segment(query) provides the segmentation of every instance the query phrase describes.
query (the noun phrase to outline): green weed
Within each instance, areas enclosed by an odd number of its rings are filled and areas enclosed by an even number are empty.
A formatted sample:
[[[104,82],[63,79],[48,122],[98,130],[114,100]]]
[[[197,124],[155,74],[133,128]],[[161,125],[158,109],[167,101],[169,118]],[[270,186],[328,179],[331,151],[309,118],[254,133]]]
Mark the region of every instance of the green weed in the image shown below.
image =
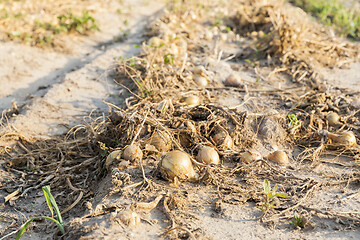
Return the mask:
[[[295,214],[293,219],[290,222],[290,224],[292,224],[297,227],[304,228],[307,222],[306,223],[305,217],[304,219],[301,215]]]
[[[56,219],[52,217],[44,216],[35,217],[29,220],[24,224],[21,227],[16,237],[16,240],[19,240],[21,237],[25,232],[30,223],[35,220],[42,219],[47,219],[52,221],[56,223],[58,226],[62,234],[65,234],[64,226],[60,211],[55,200],[50,191],[50,186],[43,186],[42,189],[43,193],[52,216],[53,216],[53,210],[55,210],[56,215]]]
[[[303,9],[304,11],[309,12],[314,16],[319,19],[322,23],[330,26],[334,26],[335,30],[341,34],[345,36],[351,37],[358,40],[360,39],[360,9],[350,9],[342,4],[339,0],[290,0],[290,2]]]
[[[70,10],[67,14],[63,14],[57,17],[58,21],[56,24],[48,23],[43,22],[35,18],[35,23],[32,32],[21,32],[17,31],[8,33],[8,38],[15,40],[19,40],[30,43],[32,45],[38,45],[45,46],[52,45],[54,41],[54,36],[61,33],[65,33],[76,32],[83,35],[90,31],[99,30],[99,28],[96,22],[95,18],[89,15],[88,11],[83,11],[82,15],[78,16],[74,15]]]
[[[264,216],[270,209],[274,209],[277,207],[274,205],[277,197],[282,198],[288,198],[288,195],[285,193],[281,192],[277,192],[278,188],[276,184],[271,190],[270,182],[266,179],[265,179],[263,183],[264,193],[264,201],[260,209],[262,211]]]
[[[290,122],[289,124],[291,130],[292,128],[299,125],[300,123],[298,119],[295,114],[292,114],[288,115],[288,117]]]

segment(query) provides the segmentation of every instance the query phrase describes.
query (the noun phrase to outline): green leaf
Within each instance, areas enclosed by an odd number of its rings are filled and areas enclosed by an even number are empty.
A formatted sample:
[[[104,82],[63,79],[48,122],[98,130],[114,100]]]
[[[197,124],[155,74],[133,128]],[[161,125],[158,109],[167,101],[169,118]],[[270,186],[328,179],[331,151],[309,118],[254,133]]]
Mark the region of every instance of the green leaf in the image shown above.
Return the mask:
[[[25,232],[30,223],[35,220],[42,219],[47,219],[52,221],[56,223],[59,227],[63,235],[65,232],[63,227],[60,223],[60,222],[53,218],[45,216],[39,216],[41,217],[36,217],[29,220],[21,227],[16,237],[16,240],[19,240],[21,237]]]
[[[265,179],[263,183],[264,191],[265,194],[268,194],[270,191],[271,190],[269,181],[266,179]]]
[[[56,213],[57,217],[58,220],[61,225],[63,226],[63,222],[60,211],[55,200],[50,191],[50,186],[48,185],[49,186],[44,186],[42,189],[48,194],[50,202]]]
[[[283,198],[289,198],[289,196],[285,193],[279,192],[280,193],[276,193],[275,197],[276,196]]]
[[[50,193],[50,186],[48,185],[43,187],[42,186],[42,190],[47,204],[50,210],[52,216],[53,218],[53,207],[51,203],[49,194],[47,193]],[[46,189],[48,190],[45,190]]]
[[[272,196],[274,197],[276,194],[276,190],[277,192],[278,187],[279,186],[275,185],[272,190],[271,193]]]

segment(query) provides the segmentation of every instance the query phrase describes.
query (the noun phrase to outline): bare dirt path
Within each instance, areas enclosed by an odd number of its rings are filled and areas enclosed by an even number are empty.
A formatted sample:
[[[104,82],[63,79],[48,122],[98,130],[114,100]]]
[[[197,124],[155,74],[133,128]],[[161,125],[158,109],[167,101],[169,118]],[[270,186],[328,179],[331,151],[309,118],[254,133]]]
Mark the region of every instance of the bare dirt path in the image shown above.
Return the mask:
[[[90,37],[72,43],[72,55],[34,48],[9,42],[1,44],[0,51],[0,107],[1,111],[9,109],[14,101],[21,112],[10,120],[11,127],[14,131],[22,133],[25,137],[46,136],[62,133],[67,130],[66,126],[80,123],[92,110],[106,111],[107,107],[102,101],[108,98],[117,91],[114,82],[108,75],[111,70],[111,62],[120,57],[126,58],[137,54],[140,49],[133,46],[142,43],[142,31],[151,18],[156,16],[156,12],[162,8],[163,4],[155,2],[145,4],[141,1],[130,1],[121,6],[127,14],[125,16],[103,13],[98,17],[103,30]],[[124,32],[119,29],[129,29],[126,41],[116,41]],[[126,26],[123,24],[126,19]]]

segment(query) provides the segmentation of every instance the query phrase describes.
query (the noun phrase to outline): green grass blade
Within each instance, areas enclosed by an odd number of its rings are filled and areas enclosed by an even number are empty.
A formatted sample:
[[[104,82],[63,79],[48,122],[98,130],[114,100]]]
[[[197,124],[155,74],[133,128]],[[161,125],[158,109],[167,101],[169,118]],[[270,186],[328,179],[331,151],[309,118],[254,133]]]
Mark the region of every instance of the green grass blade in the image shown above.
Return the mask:
[[[266,178],[263,183],[264,191],[265,194],[268,194],[270,191],[270,184],[268,180]]]
[[[276,197],[277,196],[281,198],[289,198],[289,197],[286,193],[278,192],[280,193],[276,193]]]
[[[55,219],[50,217],[44,216],[39,216],[41,217],[36,217],[29,220],[21,227],[16,237],[16,240],[19,240],[21,237],[25,232],[30,223],[35,220],[40,219],[47,219],[52,221],[56,223],[59,227],[62,233],[62,234],[66,234],[65,233],[63,226]]]
[[[50,201],[49,195],[48,192],[50,193],[50,186],[48,185],[43,187],[42,188],[42,189],[44,196],[46,200],[46,202],[50,210],[52,216],[53,218],[53,207]],[[48,191],[45,191],[45,189],[48,189]]]
[[[50,186],[44,186],[43,189],[47,194],[49,198],[49,200],[56,213],[57,217],[58,220],[61,225],[63,225],[63,222],[60,211],[55,200],[50,191]]]

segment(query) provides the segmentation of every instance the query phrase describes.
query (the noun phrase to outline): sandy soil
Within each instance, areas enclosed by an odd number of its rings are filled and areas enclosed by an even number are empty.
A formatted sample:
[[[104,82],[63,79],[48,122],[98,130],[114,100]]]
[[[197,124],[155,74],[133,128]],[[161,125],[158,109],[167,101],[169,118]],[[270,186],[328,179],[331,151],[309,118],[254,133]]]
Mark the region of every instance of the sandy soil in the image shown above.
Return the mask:
[[[103,17],[99,16],[101,31],[88,37],[73,39],[72,46],[72,53],[60,53],[9,42],[0,42],[0,111],[11,109],[12,113],[2,120],[0,145],[9,146],[17,140],[5,136],[15,132],[27,139],[47,139],[64,133],[73,126],[89,121],[93,118],[106,115],[108,107],[103,100],[121,105],[127,96],[119,86],[114,83],[111,76],[114,58],[136,56],[140,50],[133,47],[145,40],[142,34],[145,26],[160,15],[164,6],[163,2],[153,1],[125,1],[125,6],[131,6],[127,18],[130,22],[131,31],[127,40],[118,43],[113,38],[121,34],[119,26],[125,27],[120,16],[103,13]],[[211,199],[207,193],[211,189],[200,185],[191,198],[206,203],[199,209],[195,204],[191,209],[189,226],[202,232],[202,239],[360,239],[360,231],[358,227],[347,229],[340,223],[326,217],[314,218],[315,228],[306,230],[290,229],[284,225],[279,225],[274,228],[259,222],[261,211],[256,208],[255,203],[246,203],[241,205],[222,203],[220,210],[214,211],[214,205],[218,199]],[[84,212],[76,209],[64,216],[65,220],[79,221],[82,229],[73,232],[64,239],[159,239],[168,225],[168,221],[160,209],[140,213],[143,220],[138,228],[128,228],[118,222],[110,221],[110,214],[105,214],[83,220],[79,218],[89,213],[90,208]],[[29,217],[40,213],[47,214],[46,204],[38,185],[26,195],[16,200],[14,207],[4,202],[3,198],[9,194],[2,187],[0,190],[0,216],[6,216],[0,220],[0,229],[9,227],[3,236],[15,230],[18,222],[22,223]],[[358,189],[349,187],[343,190],[340,186],[329,189],[321,187],[310,200],[314,208],[335,209],[341,212],[358,212],[360,208]],[[357,94],[360,92],[360,63],[356,62],[342,69],[322,69],[323,79],[329,89],[340,89]],[[228,91],[214,97],[220,105],[231,107],[238,106],[239,110],[252,110],[268,106],[270,116],[272,109],[278,104],[252,100],[260,96],[256,93],[252,94],[246,104],[242,104],[245,99],[236,92]],[[91,204],[91,208],[129,204],[131,200],[118,199],[116,195],[109,196],[108,191],[111,186],[111,176],[106,176],[97,186]],[[239,63],[235,68],[231,62],[222,61],[211,68],[218,73],[217,78],[222,79],[232,73],[237,74],[247,81],[256,83],[257,77],[248,67],[247,63]],[[301,173],[294,172],[298,177],[320,178],[319,173],[329,172],[354,171],[349,167],[345,168],[325,163],[310,171],[295,163],[291,167],[301,169]],[[21,239],[52,239],[53,227],[42,227],[28,231]],[[281,88],[285,85],[288,90],[298,87],[279,80],[271,80],[265,84]],[[9,172],[2,167],[0,177],[4,179],[14,178],[19,172]],[[267,144],[275,139],[264,139],[257,148],[269,152]],[[237,50],[224,45],[224,55],[228,55]],[[282,134],[276,128],[272,134]],[[269,125],[277,125],[269,118]],[[5,166],[6,160],[1,160],[0,165]],[[353,105],[360,104],[355,99]],[[286,147],[277,142],[278,147]],[[13,235],[4,239],[14,239]],[[58,192],[57,198],[63,194]]]

